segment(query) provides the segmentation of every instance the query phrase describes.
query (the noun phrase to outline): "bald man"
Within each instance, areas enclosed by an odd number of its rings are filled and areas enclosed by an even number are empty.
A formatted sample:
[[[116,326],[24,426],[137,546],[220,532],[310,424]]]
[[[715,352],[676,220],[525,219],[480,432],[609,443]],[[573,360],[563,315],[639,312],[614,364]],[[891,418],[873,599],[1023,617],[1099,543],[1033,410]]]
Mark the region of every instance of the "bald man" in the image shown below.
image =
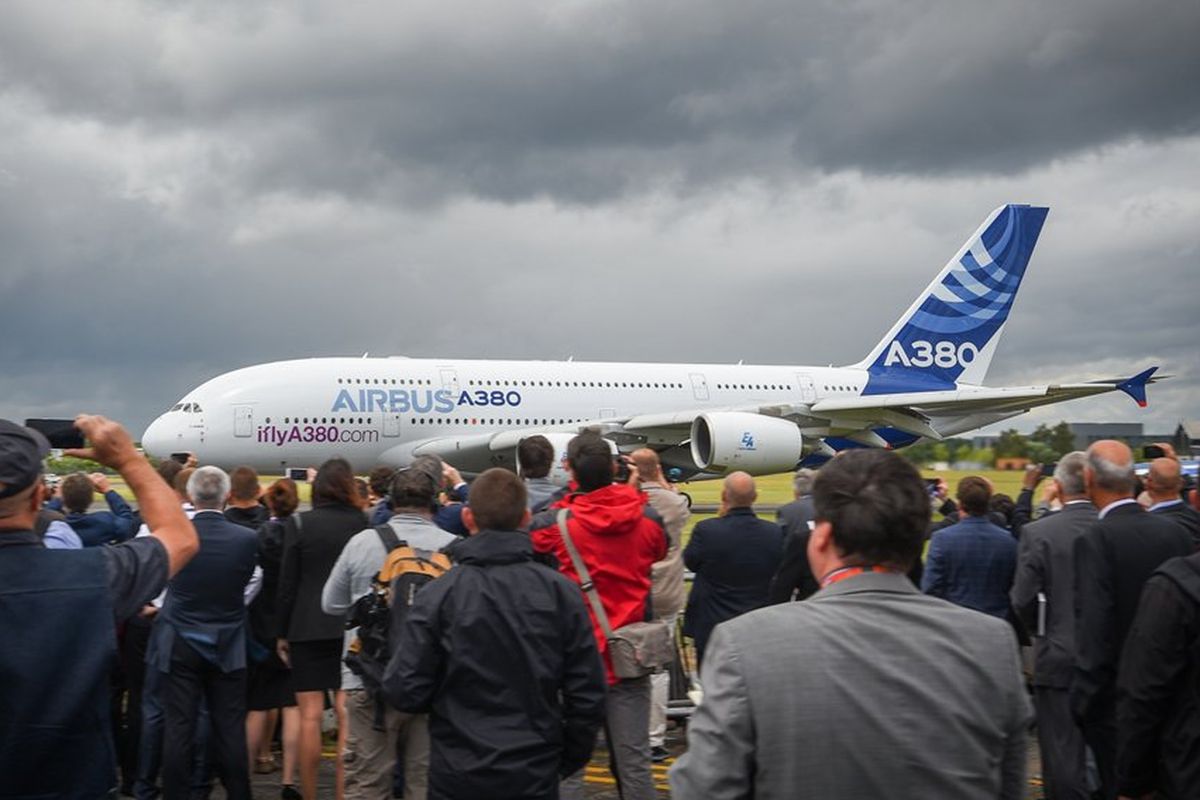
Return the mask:
[[[733,472],[725,478],[722,493],[722,514],[718,518],[705,520],[697,524],[684,551],[684,564],[696,574],[685,612],[684,634],[693,637],[699,664],[713,628],[720,623],[767,604],[770,581],[780,564],[783,548],[783,532],[780,525],[758,518],[752,509],[757,495],[753,478],[745,472]]]
[[[1186,504],[1182,498],[1183,480],[1180,462],[1173,458],[1164,457],[1153,460],[1145,480],[1145,488],[1151,500],[1151,504],[1148,509],[1151,513],[1163,515],[1180,525],[1188,532],[1197,548],[1200,548],[1200,514]]]
[[[1084,474],[1086,492],[1099,511],[1096,526],[1076,540],[1074,550],[1076,582],[1076,649],[1069,698],[1070,708],[1096,758],[1101,780],[1101,798],[1116,798],[1115,769],[1116,731],[1115,711],[1117,671],[1122,647],[1132,623],[1144,584],[1154,571],[1171,557],[1190,555],[1194,549],[1191,537],[1181,526],[1161,515],[1148,513],[1133,498],[1135,483],[1133,456],[1126,444],[1108,439],[1089,446]]]

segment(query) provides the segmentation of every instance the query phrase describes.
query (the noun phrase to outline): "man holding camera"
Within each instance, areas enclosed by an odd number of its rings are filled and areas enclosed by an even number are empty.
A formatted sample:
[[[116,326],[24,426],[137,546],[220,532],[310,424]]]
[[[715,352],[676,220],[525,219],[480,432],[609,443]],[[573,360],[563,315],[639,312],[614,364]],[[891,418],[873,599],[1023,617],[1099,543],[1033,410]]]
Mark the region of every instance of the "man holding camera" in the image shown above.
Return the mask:
[[[657,514],[647,504],[646,496],[638,490],[638,470],[626,459],[615,462],[608,442],[595,433],[582,433],[568,444],[567,465],[579,490],[569,495],[535,518],[530,528],[534,551],[557,558],[558,570],[577,583],[581,583],[555,519],[559,509],[568,509],[567,529],[590,575],[612,630],[650,619],[651,567],[667,555],[669,541]],[[609,688],[606,706],[605,729],[619,791],[623,800],[652,800],[657,796],[651,777],[651,759],[648,734],[650,676],[618,680],[614,673],[606,636],[590,608],[596,640],[605,664]],[[562,797],[568,800],[582,797],[581,772],[564,782]],[[618,467],[629,470],[623,481],[614,482]]]
[[[0,685],[0,772],[6,794],[17,796],[104,797],[116,786],[115,755],[109,718],[109,683],[116,645],[113,624],[135,614],[199,550],[197,535],[169,488],[161,480],[121,426],[102,417],[81,415],[74,423],[93,445],[67,454],[95,460],[120,472],[137,498],[151,535],[112,547],[59,550],[46,549],[33,528],[46,489],[40,474],[50,445],[39,432],[0,419],[0,604],[7,610],[0,618],[0,640],[21,645],[0,648],[0,673],[14,678]]]

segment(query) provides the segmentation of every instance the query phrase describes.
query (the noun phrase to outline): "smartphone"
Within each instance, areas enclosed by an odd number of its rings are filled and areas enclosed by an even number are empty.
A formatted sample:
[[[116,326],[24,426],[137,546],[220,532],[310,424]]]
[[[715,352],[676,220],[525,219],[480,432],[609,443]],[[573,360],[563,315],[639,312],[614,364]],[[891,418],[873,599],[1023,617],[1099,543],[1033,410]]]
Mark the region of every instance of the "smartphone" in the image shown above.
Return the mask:
[[[924,480],[926,485],[927,491],[931,496],[937,493],[940,481],[940,478],[926,478]]]
[[[1052,463],[1044,464],[1041,470],[1041,476],[1044,478],[1052,478],[1057,466],[1057,461]]]
[[[1144,460],[1151,460],[1166,457],[1166,453],[1162,447],[1158,445],[1151,444],[1143,446],[1142,454]]]
[[[631,461],[628,456],[618,455],[614,457],[615,464],[614,475],[614,482],[619,484],[628,482],[631,474],[630,465]]]
[[[191,454],[188,452],[177,452],[170,454],[170,458],[182,465],[186,466],[190,458]]]
[[[53,449],[74,449],[83,448],[85,444],[83,435],[75,426],[73,419],[26,419],[24,425],[43,434]]]
[[[308,472],[307,468],[288,468],[287,470],[286,477],[297,482],[307,482],[308,478]]]

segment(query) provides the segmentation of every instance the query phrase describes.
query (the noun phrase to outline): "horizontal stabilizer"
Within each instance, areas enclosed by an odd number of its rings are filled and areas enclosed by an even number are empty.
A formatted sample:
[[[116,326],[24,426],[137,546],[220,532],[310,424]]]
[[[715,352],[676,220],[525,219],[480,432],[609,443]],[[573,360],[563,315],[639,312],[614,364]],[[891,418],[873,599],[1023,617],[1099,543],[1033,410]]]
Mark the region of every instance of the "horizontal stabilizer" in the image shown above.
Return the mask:
[[[1147,398],[1146,386],[1152,379],[1153,374],[1157,371],[1158,367],[1154,366],[1126,380],[1116,384],[1117,388],[1129,395],[1141,407],[1146,407],[1148,403]]]

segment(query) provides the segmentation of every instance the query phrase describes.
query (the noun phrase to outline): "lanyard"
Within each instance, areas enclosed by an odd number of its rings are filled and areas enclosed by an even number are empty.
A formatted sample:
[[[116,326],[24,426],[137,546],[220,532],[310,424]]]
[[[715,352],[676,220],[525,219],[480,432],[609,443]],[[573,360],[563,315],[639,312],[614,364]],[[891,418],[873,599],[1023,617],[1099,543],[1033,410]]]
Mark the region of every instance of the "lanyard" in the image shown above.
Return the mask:
[[[848,566],[836,569],[826,574],[820,581],[820,587],[824,588],[846,579],[865,573],[884,573],[892,571],[883,567],[875,565],[869,565],[867,566]]]

